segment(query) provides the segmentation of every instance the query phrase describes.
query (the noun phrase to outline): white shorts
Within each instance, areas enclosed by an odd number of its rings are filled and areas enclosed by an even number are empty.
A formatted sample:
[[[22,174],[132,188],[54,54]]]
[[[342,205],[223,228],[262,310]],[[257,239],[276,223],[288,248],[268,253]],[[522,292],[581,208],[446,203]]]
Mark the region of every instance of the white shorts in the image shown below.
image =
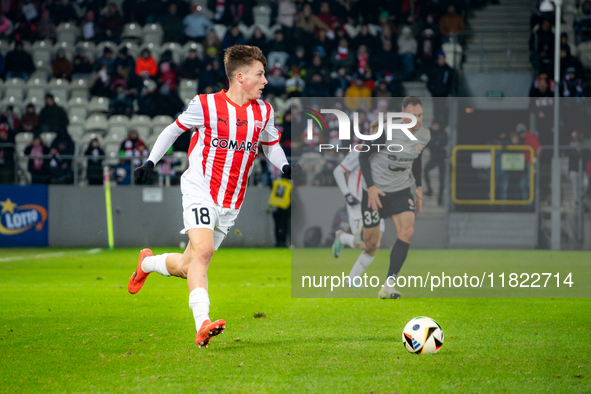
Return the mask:
[[[356,204],[355,206],[351,206],[347,204],[347,211],[350,227],[350,231],[353,235],[362,224],[363,215],[361,208],[361,204]],[[385,223],[384,219],[380,219],[379,228],[381,232],[385,232]]]
[[[186,195],[182,195],[183,215],[184,227],[179,233],[186,234],[189,229],[200,228],[206,228],[211,229],[214,233],[215,250],[217,250],[233,225],[239,213],[239,209],[226,208],[209,201],[204,202],[202,198],[184,194]]]

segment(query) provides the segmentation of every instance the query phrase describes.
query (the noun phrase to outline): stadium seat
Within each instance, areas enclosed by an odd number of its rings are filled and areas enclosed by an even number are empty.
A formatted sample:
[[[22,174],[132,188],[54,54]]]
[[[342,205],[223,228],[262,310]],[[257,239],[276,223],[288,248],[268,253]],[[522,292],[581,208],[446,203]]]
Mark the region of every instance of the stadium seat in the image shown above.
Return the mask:
[[[249,40],[255,28],[258,26],[260,27],[260,25],[258,25],[254,24],[250,26],[246,26],[245,24],[240,24],[239,23],[238,28],[243,35],[245,39],[245,40]]]
[[[279,65],[279,67],[284,68],[288,59],[290,55],[286,52],[285,52],[273,51],[275,52],[270,52],[267,56],[267,60],[268,62],[267,67],[269,70],[276,66],[277,65]]]
[[[191,49],[196,49],[198,57],[202,60],[203,60],[204,56],[204,52],[203,45],[199,43],[197,43],[193,41],[188,41],[183,47],[183,53],[185,58],[190,48]]]
[[[451,68],[458,68],[461,64],[463,49],[461,45],[457,43],[442,43],[442,50],[445,54],[446,62]]]
[[[123,39],[130,39],[137,40],[137,42],[141,42],[142,38],[142,26],[137,23],[129,23],[124,25],[121,35],[122,40]]]
[[[358,35],[360,30],[360,26],[355,26],[348,23],[344,25],[344,28],[348,35],[352,39],[353,39]]]
[[[109,118],[107,123],[109,127],[114,126],[122,126],[126,128],[130,127],[130,120],[127,116],[121,115],[114,115]]]
[[[21,132],[15,135],[15,141],[17,145],[28,145],[32,140],[34,136],[32,132]]]
[[[85,123],[86,116],[82,116],[71,109],[68,112],[68,116],[70,125],[84,125]],[[86,111],[85,107],[83,111]]]
[[[70,84],[68,80],[59,78],[55,78],[51,80],[48,85],[49,90],[55,97],[59,97],[62,102],[67,102],[69,93],[69,88]]]
[[[128,51],[128,55],[134,58],[136,58],[139,56],[140,52],[139,46],[137,42],[127,40],[122,42],[121,43],[118,48],[119,50],[125,47]],[[115,52],[114,56],[115,58],[116,54]]]
[[[164,44],[160,47],[160,54],[164,53],[167,49],[171,51],[173,56],[173,60],[176,64],[180,64],[181,62],[181,54],[183,50],[183,47],[178,43],[173,42],[169,42]]]
[[[266,27],[270,27],[271,17],[271,8],[267,5],[260,5],[253,8],[253,12],[254,24],[259,24]]]
[[[155,90],[157,86],[156,82],[150,79],[147,79],[143,81],[143,85],[147,87],[149,91],[153,91]]]
[[[275,111],[282,114],[291,107],[291,99],[289,98],[285,100],[284,100],[280,97],[276,97],[275,100]]]
[[[126,138],[128,134],[128,130],[127,126],[119,125],[113,125],[109,127],[108,132],[104,139],[104,143],[115,143],[119,146],[122,142]]]
[[[120,163],[119,155],[120,141],[119,144],[112,142],[101,144],[107,158],[103,161],[103,165],[108,166],[115,166]]]
[[[51,62],[48,62],[41,59],[34,61],[34,63],[36,68],[36,70],[40,71],[39,70],[45,71],[48,75],[52,73],[51,64]]]
[[[223,41],[225,35],[227,30],[227,26],[222,24],[215,24],[214,26],[214,30],[217,36],[220,40],[221,41]]]
[[[87,100],[79,97],[72,97],[68,102],[66,106],[68,110],[69,117],[76,116],[83,121],[87,116],[88,112],[87,108],[88,104]]]
[[[31,73],[30,79],[33,78],[38,78],[47,81],[49,76],[49,74],[47,71],[43,70],[36,70],[32,75]]]
[[[368,24],[368,30],[369,34],[374,35],[372,36],[376,36],[378,35],[378,31],[376,25],[372,24]]]
[[[47,63],[50,63],[52,59],[53,48],[53,44],[48,39],[43,41],[38,41],[33,44],[32,49],[32,53],[33,61],[41,60]]]
[[[22,114],[25,106],[22,97],[17,97],[8,95],[4,97],[4,99],[0,102],[0,106],[3,110],[9,105],[13,106],[13,110],[18,114]]]
[[[105,47],[109,47],[113,52],[113,56],[114,58],[116,54],[118,49],[117,44],[111,41],[103,41],[96,46],[95,53],[95,58],[99,58],[103,55],[104,49]]]
[[[24,44],[23,45],[25,51],[30,53],[32,52],[32,48],[33,44],[27,40],[23,40],[25,41],[20,41]],[[16,41],[15,42],[16,44]],[[13,46],[14,48],[14,45]]]
[[[130,127],[131,127],[137,130],[141,138],[145,139],[150,136],[151,132],[151,120],[149,116],[143,115],[133,115],[130,121]]]
[[[59,50],[64,50],[65,53],[68,60],[72,61],[74,56],[75,50],[74,44],[70,43],[66,41],[59,41],[61,42],[56,42],[56,43],[53,48],[53,55],[55,56]]]
[[[266,35],[269,40],[273,40],[274,39],[274,35],[276,31],[282,30],[283,26],[279,24],[275,24],[265,31],[264,31]]]
[[[69,22],[65,22],[56,27],[56,41],[61,42],[67,42],[71,45],[74,45],[76,41],[79,34],[79,31],[75,24]]]
[[[78,42],[75,47],[78,48],[82,48],[86,51],[88,56],[94,58],[96,50],[96,45],[94,42],[88,41],[84,41],[82,42]]]
[[[577,47],[577,50],[578,56],[584,68],[588,69],[591,68],[591,41],[583,41],[585,42],[581,42]]]
[[[11,96],[19,99],[20,101],[24,97],[24,93],[26,88],[26,84],[24,79],[18,78],[10,78],[5,81],[4,89],[5,97],[9,97]]]
[[[162,42],[163,34],[163,30],[160,24],[156,23],[151,23],[143,27],[142,31],[143,35],[143,39],[142,43],[145,44],[152,43],[159,46]]]
[[[145,141],[149,151],[151,151],[160,133],[160,132],[156,133],[152,133]]]
[[[85,130],[88,134],[88,132],[96,132],[107,133],[107,120],[106,115],[102,114],[92,114],[85,122]]]
[[[72,124],[68,125],[67,130],[70,135],[73,139],[74,141],[78,141],[82,136],[83,135],[85,130],[83,125],[79,124]]]
[[[58,133],[52,132],[42,132],[40,135],[41,138],[44,143],[49,147],[55,138],[57,134]]]
[[[197,93],[198,85],[198,80],[181,80],[179,86],[179,94],[181,98],[184,102],[187,99],[192,100]]]
[[[57,105],[62,107],[66,107],[67,103],[67,100],[62,99],[60,96],[54,96],[54,100]]]
[[[44,97],[48,86],[46,80],[41,79],[37,78],[30,78],[27,82],[27,97],[31,97],[36,96]]]
[[[165,115],[161,115],[154,117],[152,120],[152,135],[154,135],[158,136],[164,128],[171,124],[174,120],[174,119],[169,116]]]
[[[40,50],[35,50],[32,55],[34,63],[37,64],[38,60],[46,64],[50,64],[52,60],[52,54],[51,50],[39,49]]]
[[[10,51],[13,49],[13,45],[10,43],[12,42],[7,39],[4,39],[0,40],[0,52],[5,55]]]
[[[28,106],[28,104],[32,104],[36,107],[34,108],[40,109],[45,106],[45,100],[43,95],[39,96],[40,95],[34,95],[32,96],[28,96],[24,101]],[[57,105],[57,101],[56,99],[56,103]]]
[[[88,108],[89,112],[93,113],[94,112],[102,112],[104,113],[108,112],[109,108],[109,99],[105,97],[94,97],[89,101]]]
[[[191,0],[190,2],[192,6],[201,6],[202,8],[200,12],[202,14],[208,18],[208,19],[212,20],[214,16],[214,13],[207,6],[208,0]]]
[[[89,91],[88,82],[86,79],[76,79],[71,82],[70,87],[70,93],[72,98],[82,98],[87,101],[89,95]]]

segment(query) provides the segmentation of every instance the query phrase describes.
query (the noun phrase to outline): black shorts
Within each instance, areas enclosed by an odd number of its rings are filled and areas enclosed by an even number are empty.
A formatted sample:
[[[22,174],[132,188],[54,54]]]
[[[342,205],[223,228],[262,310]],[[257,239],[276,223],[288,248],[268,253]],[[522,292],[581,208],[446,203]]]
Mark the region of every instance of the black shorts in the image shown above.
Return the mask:
[[[368,195],[366,190],[363,191],[362,204],[363,226],[365,228],[371,228],[379,225],[380,219],[384,219],[406,211],[415,212],[415,203],[410,188],[408,188],[403,190],[389,193],[387,192],[385,196],[380,196],[380,199],[382,206],[378,211],[373,211],[368,205]]]

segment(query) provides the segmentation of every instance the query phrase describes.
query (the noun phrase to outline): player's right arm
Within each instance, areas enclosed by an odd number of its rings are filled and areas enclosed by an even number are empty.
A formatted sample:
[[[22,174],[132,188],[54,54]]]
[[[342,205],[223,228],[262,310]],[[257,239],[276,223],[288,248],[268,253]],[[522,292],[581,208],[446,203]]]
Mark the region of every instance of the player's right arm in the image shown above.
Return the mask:
[[[353,206],[359,203],[359,202],[351,193],[348,187],[347,180],[347,176],[354,168],[349,168],[349,164],[358,165],[358,154],[353,152],[348,154],[342,162],[333,170],[333,175],[338,186],[350,206]],[[353,162],[357,161],[357,163]]]
[[[198,128],[204,125],[204,115],[200,96],[196,96],[190,103],[186,110],[172,123],[163,130],[157,139],[151,151],[147,161],[141,166],[134,171],[134,175],[136,183],[144,183],[148,180],[148,176],[158,162],[166,153],[181,134],[186,131],[194,127]]]

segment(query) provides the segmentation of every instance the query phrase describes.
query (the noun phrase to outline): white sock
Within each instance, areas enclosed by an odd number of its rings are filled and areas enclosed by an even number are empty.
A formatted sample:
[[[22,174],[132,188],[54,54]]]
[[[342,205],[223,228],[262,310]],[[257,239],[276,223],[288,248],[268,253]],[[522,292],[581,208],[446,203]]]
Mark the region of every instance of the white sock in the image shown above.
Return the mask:
[[[200,329],[204,321],[209,319],[208,312],[209,314],[209,307],[210,303],[208,293],[205,288],[196,288],[190,293],[189,298],[189,306],[193,313],[195,321],[197,331]]]
[[[166,257],[170,254],[161,254],[163,255],[151,256],[147,257],[142,261],[142,265],[141,267],[144,272],[148,273],[153,272],[157,272],[164,276],[171,276],[168,271],[166,265]]]
[[[360,255],[351,270],[348,276],[352,279],[356,276],[361,276],[367,267],[373,262],[374,258],[375,257],[371,256],[364,251]]]
[[[343,232],[339,237],[339,240],[346,245],[352,248],[355,248],[354,241],[354,235],[347,233]]]

